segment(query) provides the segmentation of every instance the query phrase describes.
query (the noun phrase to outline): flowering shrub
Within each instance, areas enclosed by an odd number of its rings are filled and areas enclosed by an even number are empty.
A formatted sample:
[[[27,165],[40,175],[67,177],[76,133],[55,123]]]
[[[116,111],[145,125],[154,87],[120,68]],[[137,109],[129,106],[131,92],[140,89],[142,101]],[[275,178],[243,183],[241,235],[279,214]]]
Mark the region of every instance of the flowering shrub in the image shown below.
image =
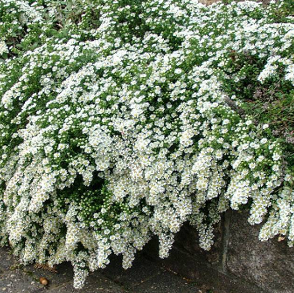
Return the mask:
[[[38,262],[53,265],[69,260],[74,266],[74,287],[81,288],[89,271],[107,266],[111,253],[123,255],[123,268],[130,268],[136,251],[141,250],[154,234],[159,237],[160,257],[167,257],[176,233],[187,220],[199,231],[201,247],[208,250],[213,243],[213,227],[220,219],[222,213],[230,208],[237,210],[244,206],[250,210],[249,222],[254,225],[263,222],[259,238],[264,241],[279,234],[287,236],[289,245],[294,244],[293,157],[284,155],[288,145],[286,141],[274,135],[270,122],[257,123],[255,117],[248,113],[248,99],[261,92],[266,97],[270,88],[274,97],[284,95],[293,109],[294,61],[294,17],[284,12],[289,2],[270,5],[266,7],[254,2],[215,4],[207,7],[194,0],[152,0],[148,1],[102,0],[57,1],[53,0],[0,0],[0,125],[1,129],[0,152],[0,237],[3,244],[9,243],[23,263]]]

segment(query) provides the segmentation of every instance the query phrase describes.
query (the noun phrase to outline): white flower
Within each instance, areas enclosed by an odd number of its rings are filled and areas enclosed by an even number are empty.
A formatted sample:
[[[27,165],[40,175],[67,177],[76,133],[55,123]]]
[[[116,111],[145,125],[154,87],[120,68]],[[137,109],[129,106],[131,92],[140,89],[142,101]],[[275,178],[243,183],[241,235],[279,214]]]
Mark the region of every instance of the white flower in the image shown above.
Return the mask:
[[[0,56],[4,54],[4,53],[8,53],[8,51],[9,53],[8,48],[5,42],[0,40]]]
[[[270,126],[267,124],[263,124],[262,128],[264,129],[264,130],[268,128]]]

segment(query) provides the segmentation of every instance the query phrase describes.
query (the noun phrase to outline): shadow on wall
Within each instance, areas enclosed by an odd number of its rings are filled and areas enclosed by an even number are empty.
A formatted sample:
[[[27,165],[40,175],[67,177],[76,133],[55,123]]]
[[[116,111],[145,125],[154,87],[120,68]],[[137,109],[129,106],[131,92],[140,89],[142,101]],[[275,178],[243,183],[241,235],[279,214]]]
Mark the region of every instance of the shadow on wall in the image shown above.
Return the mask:
[[[186,223],[176,237],[176,240],[168,258],[162,260],[153,256],[158,255],[158,241],[155,239],[148,244],[144,250],[149,257],[158,262],[167,269],[178,274],[187,280],[197,283],[198,287],[208,283],[217,293],[294,293],[294,248],[288,247],[287,243],[278,237],[262,243],[258,238],[259,231],[261,227],[260,225],[251,226],[247,221],[248,217],[248,212],[228,211],[225,215],[222,222],[216,229],[215,234],[215,244],[210,251],[205,251],[200,248],[198,244],[198,235],[195,229]]]

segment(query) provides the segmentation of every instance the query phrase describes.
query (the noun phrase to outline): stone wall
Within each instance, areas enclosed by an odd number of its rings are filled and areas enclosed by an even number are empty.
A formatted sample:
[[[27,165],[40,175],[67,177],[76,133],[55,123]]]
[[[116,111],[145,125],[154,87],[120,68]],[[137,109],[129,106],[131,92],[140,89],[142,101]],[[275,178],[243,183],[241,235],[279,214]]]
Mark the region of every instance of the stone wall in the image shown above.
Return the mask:
[[[286,241],[282,241],[277,237],[269,241],[261,242],[258,240],[259,226],[250,226],[247,221],[248,215],[245,213],[238,213],[234,212],[231,216],[228,234],[228,243],[226,259],[226,267],[227,271],[249,282],[256,284],[266,292],[279,293],[294,293],[294,248],[288,247]]]
[[[203,251],[198,245],[198,236],[196,230],[188,225],[184,225],[177,237],[173,248],[169,257],[163,260],[156,258],[155,260],[169,270],[178,274],[189,281],[195,282],[200,286],[209,284],[211,290],[206,292],[223,293],[294,293],[294,248],[289,248],[286,242],[276,238],[266,242],[262,242],[258,240],[259,226],[251,226],[247,221],[249,215],[245,212],[233,212],[229,211],[225,215],[221,224],[216,229],[216,238],[215,244],[209,252]],[[149,244],[146,251],[149,256],[154,258],[157,252],[158,241]]]

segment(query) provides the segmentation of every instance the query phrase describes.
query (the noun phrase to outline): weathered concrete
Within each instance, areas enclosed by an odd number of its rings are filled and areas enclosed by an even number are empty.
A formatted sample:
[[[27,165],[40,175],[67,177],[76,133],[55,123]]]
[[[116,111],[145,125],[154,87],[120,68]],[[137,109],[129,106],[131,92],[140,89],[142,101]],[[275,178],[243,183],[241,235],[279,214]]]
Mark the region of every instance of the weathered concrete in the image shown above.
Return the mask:
[[[262,288],[267,292],[274,293],[294,293],[294,249],[287,246],[286,241],[278,242],[277,238],[264,242],[259,241],[258,237],[260,226],[252,226],[247,222],[248,214],[245,212],[234,212],[232,215],[232,219],[230,227],[230,231],[227,264],[228,271],[241,278],[250,282],[254,283]]]
[[[200,249],[196,244],[197,239],[194,239],[195,243],[194,244],[196,248],[192,255],[190,247],[188,252],[187,250],[183,250],[182,245],[184,241],[180,232],[168,259],[161,259],[156,257],[158,244],[156,239],[147,245],[146,252],[153,261],[158,262],[161,266],[188,281],[196,284],[200,288],[205,288],[203,292],[224,293],[268,293],[270,292],[265,292],[259,287],[252,283],[251,284],[243,279],[237,277],[231,274],[222,272],[220,269],[220,262],[215,262],[215,258],[211,258],[211,253],[212,255],[216,254],[221,257],[221,247],[217,253],[217,251],[207,253]],[[195,229],[190,226],[190,230]],[[188,225],[185,229],[189,230]]]
[[[146,258],[142,253],[139,253],[136,258],[131,269],[125,271],[122,267],[122,257],[118,256],[112,256],[110,264],[106,268],[100,271],[102,274],[114,282],[121,285],[127,290],[131,290],[144,283],[155,278],[162,273],[166,271],[160,266],[156,265],[151,261]]]
[[[222,224],[216,227],[216,234],[215,245],[211,250],[207,252],[201,249],[198,244],[198,235],[194,228],[186,224],[182,228],[176,239],[173,249],[168,259],[160,260],[157,256],[157,241],[155,240],[148,245],[146,251],[149,255],[163,267],[195,283],[200,287],[209,284],[209,288],[218,292],[231,293],[294,293],[294,248],[288,247],[285,241],[280,241],[276,238],[266,242],[259,241],[258,237],[260,226],[251,226],[248,222],[248,212],[244,212],[228,211],[223,218]]]
[[[0,275],[0,292],[13,293],[29,293],[40,292],[43,290],[42,286],[29,276],[24,273],[21,270],[17,269],[15,270],[6,272],[6,273]]]

